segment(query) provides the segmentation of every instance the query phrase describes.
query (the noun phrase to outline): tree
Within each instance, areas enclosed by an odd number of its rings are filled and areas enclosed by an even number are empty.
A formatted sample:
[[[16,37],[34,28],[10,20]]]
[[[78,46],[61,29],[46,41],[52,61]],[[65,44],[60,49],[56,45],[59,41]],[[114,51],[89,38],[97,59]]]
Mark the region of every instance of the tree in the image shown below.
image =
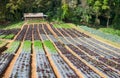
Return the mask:
[[[105,12],[104,15],[106,16],[107,20],[106,26],[109,27],[109,24],[110,14],[111,16],[110,11],[111,11],[110,7],[111,3],[110,2],[112,1],[107,0],[103,0],[102,10],[106,11]]]
[[[21,18],[21,11],[20,11],[23,5],[24,1],[25,0],[9,0],[9,1],[6,6],[7,12],[6,11],[7,15],[8,18],[6,19],[9,19],[13,21],[16,20],[20,20]]]
[[[120,16],[119,18],[120,14],[120,0],[113,0],[112,2],[114,3],[113,7],[114,6],[112,11],[114,11],[115,15],[113,20],[113,24],[120,24],[119,22],[120,20]]]

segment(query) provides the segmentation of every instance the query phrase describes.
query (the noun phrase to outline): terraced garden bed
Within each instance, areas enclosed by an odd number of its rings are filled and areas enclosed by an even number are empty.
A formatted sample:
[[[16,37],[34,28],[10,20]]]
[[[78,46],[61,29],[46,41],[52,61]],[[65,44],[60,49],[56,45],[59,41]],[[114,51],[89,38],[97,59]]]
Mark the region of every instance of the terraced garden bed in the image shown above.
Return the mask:
[[[73,28],[67,24],[60,24],[56,25],[50,24],[43,23],[45,24],[40,23],[42,24],[30,24],[24,25],[21,29],[21,30],[22,31],[18,30],[11,29],[9,33],[4,32],[6,31],[4,30],[0,30],[0,34],[6,33],[8,36],[10,39],[9,35],[13,32],[11,31],[15,31],[17,32],[13,35],[16,36],[14,40],[8,49],[1,53],[0,56],[0,77],[3,78],[54,78],[120,78],[120,48],[114,47],[110,45],[93,38],[88,35]],[[5,38],[3,34],[3,37],[1,34],[1,38]],[[17,36],[15,34],[19,33]]]

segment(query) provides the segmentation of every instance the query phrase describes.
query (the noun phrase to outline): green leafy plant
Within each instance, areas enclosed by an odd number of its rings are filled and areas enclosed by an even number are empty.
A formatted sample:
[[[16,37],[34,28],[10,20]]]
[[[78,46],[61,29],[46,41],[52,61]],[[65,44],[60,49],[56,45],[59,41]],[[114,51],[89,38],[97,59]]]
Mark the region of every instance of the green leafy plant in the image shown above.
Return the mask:
[[[4,37],[6,39],[12,39],[14,36],[14,34],[11,34]]]
[[[10,45],[12,46],[5,51],[7,53],[14,53],[17,49],[20,43],[19,41],[15,41]]]
[[[23,51],[24,50],[28,52],[30,52],[31,48],[31,41],[27,40],[28,41],[24,41],[23,47]]]
[[[54,46],[51,41],[47,40],[45,41],[44,42],[45,46],[50,50],[52,51],[50,52],[56,53],[57,52]]]
[[[42,42],[38,40],[34,41],[34,46],[42,49]]]

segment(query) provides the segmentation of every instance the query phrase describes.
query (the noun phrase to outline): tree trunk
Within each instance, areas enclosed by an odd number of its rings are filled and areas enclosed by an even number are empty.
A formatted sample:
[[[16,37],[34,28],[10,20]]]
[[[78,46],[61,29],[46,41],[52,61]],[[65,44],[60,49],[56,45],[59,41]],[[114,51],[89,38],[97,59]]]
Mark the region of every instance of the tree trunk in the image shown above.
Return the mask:
[[[109,26],[109,20],[110,18],[108,16],[107,21],[107,29]]]

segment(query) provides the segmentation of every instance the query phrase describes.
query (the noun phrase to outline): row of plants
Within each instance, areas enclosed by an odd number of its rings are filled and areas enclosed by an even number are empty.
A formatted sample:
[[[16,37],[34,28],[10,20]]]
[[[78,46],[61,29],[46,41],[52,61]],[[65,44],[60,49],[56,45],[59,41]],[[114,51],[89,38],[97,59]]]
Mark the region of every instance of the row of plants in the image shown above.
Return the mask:
[[[0,35],[0,38],[7,39],[11,39],[16,35],[12,34],[8,34],[10,35]]]
[[[99,36],[105,39],[118,43],[120,43],[120,37],[119,36],[106,33],[100,31],[92,28],[90,28],[86,26],[81,26],[79,27],[91,33]]]
[[[20,44],[20,42],[18,41],[14,41],[11,45],[11,47],[6,50],[5,53],[15,53],[18,48]]]
[[[29,52],[31,51],[31,41],[30,40],[26,40],[25,42],[24,40],[24,44],[22,49],[24,50],[22,51]]]
[[[54,46],[50,40],[47,40],[43,42],[47,48],[51,53],[57,53],[57,52]]]
[[[54,78],[55,76],[55,75],[50,64],[46,55],[45,54],[44,50],[43,49],[42,42],[39,40],[35,40],[34,43],[34,47],[36,54],[36,66],[37,72],[36,70],[37,76],[39,78],[44,78],[42,77],[51,78],[49,77]]]
[[[19,46],[20,42],[16,41],[12,43],[10,48],[5,51],[5,52],[0,55],[0,76],[2,74],[5,69],[6,69],[8,65],[11,61],[14,56],[14,54],[17,50]]]
[[[14,67],[10,76],[12,78],[20,77],[25,78],[29,77],[28,78],[30,77],[30,71],[31,69],[30,68],[31,64],[30,66],[31,58],[30,60],[31,56],[31,41],[27,40],[28,41],[24,41],[23,45],[22,50],[14,65]]]
[[[120,30],[111,28],[101,28],[97,29],[99,30],[106,33],[110,33],[111,34],[120,36]]]
[[[43,49],[42,42],[39,40],[35,40],[34,43],[34,48],[37,56],[37,54],[45,54],[44,50]]]

